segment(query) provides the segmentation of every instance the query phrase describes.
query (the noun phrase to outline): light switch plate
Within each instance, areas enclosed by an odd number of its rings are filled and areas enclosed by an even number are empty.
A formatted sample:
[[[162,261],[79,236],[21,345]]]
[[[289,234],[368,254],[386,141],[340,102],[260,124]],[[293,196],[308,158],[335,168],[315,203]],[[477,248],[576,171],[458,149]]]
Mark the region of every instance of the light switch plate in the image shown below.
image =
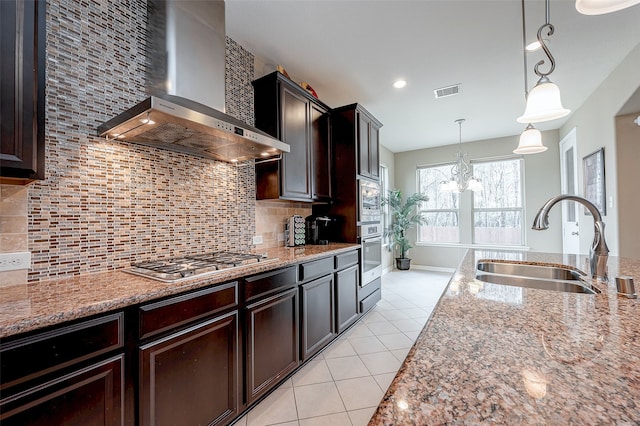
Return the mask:
[[[16,252],[14,253],[0,253],[0,271],[7,271],[16,270],[29,269],[31,265],[31,252]]]
[[[261,236],[253,236],[253,244],[255,245],[259,244],[263,244],[263,237]]]

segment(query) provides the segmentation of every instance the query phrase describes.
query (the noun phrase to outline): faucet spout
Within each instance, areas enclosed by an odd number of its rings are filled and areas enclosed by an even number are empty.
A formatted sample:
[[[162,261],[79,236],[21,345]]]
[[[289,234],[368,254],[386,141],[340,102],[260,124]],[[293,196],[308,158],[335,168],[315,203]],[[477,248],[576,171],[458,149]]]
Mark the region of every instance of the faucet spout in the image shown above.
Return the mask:
[[[607,270],[607,263],[609,250],[607,246],[604,234],[604,225],[601,214],[595,205],[588,200],[579,196],[566,194],[562,194],[548,200],[541,208],[536,215],[531,229],[538,230],[543,230],[548,229],[549,223],[548,214],[552,207],[559,202],[565,200],[577,202],[585,206],[592,216],[594,220],[594,238],[590,248],[590,265],[592,277],[600,279],[604,281],[608,281]]]

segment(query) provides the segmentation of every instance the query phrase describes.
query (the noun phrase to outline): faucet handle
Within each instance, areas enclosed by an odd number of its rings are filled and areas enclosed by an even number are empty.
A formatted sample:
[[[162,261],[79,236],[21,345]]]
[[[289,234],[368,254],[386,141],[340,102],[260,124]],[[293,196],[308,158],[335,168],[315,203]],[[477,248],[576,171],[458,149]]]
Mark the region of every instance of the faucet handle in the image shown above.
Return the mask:
[[[636,295],[633,277],[627,276],[616,277],[616,283],[618,294],[625,297],[630,298],[637,298],[637,293]]]

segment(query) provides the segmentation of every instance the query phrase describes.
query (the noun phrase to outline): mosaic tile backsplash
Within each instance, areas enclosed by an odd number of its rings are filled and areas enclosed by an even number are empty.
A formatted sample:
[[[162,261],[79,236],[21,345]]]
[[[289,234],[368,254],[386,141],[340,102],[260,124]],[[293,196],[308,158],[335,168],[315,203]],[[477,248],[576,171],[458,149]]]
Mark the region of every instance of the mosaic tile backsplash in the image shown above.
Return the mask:
[[[47,3],[46,180],[34,183],[28,189],[28,248],[32,253],[32,267],[27,274],[30,282],[52,278],[121,268],[135,261],[179,255],[188,251],[241,250],[251,249],[251,238],[255,231],[255,178],[253,165],[246,163],[235,165],[128,143],[107,141],[94,136],[97,126],[145,98],[145,48],[146,4],[144,0],[87,1],[60,0]],[[227,39],[226,101],[228,114],[253,124],[253,95],[250,82],[254,75],[252,55],[232,40]]]

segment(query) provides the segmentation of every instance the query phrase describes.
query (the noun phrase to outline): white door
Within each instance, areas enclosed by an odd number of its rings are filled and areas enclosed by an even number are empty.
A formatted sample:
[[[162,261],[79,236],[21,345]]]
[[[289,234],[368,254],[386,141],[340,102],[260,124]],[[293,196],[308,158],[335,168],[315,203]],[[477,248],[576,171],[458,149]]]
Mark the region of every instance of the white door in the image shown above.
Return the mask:
[[[577,158],[576,135],[576,129],[574,128],[560,141],[561,171],[561,192],[565,194],[578,195],[578,169]],[[580,207],[579,203],[562,201],[562,212],[563,254],[579,254],[580,247],[579,240],[579,225],[578,220],[580,216]]]

